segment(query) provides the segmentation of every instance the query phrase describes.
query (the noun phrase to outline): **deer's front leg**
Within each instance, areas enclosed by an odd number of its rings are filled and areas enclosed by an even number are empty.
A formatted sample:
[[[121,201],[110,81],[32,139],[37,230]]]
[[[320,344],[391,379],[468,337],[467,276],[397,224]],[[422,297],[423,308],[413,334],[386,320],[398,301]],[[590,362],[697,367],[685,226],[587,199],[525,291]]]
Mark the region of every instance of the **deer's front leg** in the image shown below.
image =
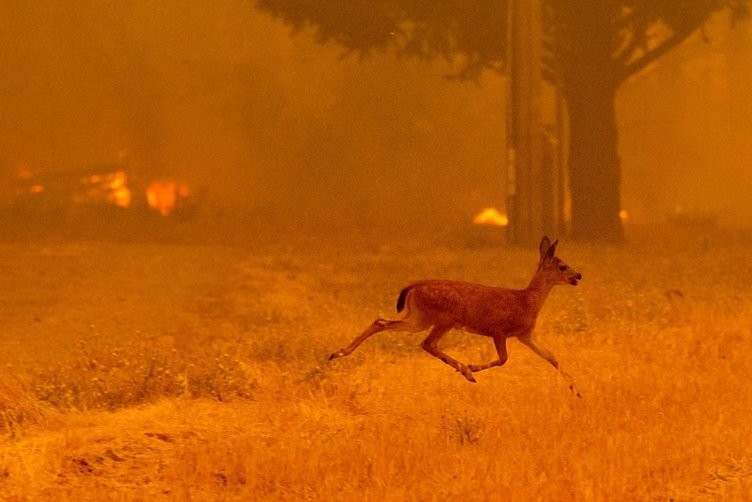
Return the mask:
[[[519,341],[526,345],[538,355],[549,362],[554,368],[556,368],[568,384],[571,391],[578,397],[582,397],[577,389],[571,376],[561,368],[554,355],[549,351],[535,342],[530,335],[523,337],[518,337]]]
[[[467,365],[471,372],[477,372],[497,366],[502,366],[507,361],[508,357],[506,346],[506,338],[502,335],[497,335],[493,337],[494,343],[499,359],[486,364],[478,365]]]

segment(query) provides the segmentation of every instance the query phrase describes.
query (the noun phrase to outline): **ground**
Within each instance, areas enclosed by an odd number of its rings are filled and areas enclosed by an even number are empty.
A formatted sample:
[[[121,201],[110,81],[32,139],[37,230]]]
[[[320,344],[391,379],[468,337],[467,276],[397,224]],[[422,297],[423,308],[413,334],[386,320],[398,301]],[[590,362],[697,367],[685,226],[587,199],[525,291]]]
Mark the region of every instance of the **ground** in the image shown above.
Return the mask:
[[[523,288],[534,271],[538,250],[500,247],[457,232],[405,238],[342,230],[334,235],[274,232],[231,243],[210,239],[154,239],[14,238],[0,243],[0,318],[3,328],[0,340],[0,497],[9,500],[187,500],[448,500],[746,500],[752,489],[752,442],[747,428],[752,411],[752,267],[748,259],[752,241],[745,237],[683,231],[638,235],[619,248],[561,242],[557,253],[585,277],[578,287],[555,287],[539,319],[537,335],[574,378],[584,397],[577,399],[552,367],[513,340],[507,365],[477,374],[475,385],[419,348],[422,335],[386,332],[376,335],[348,357],[329,362],[327,355],[347,344],[378,316],[393,317],[396,295],[407,282],[424,278],[450,278]],[[441,346],[463,362],[482,363],[494,359],[493,343],[484,338],[453,331]]]

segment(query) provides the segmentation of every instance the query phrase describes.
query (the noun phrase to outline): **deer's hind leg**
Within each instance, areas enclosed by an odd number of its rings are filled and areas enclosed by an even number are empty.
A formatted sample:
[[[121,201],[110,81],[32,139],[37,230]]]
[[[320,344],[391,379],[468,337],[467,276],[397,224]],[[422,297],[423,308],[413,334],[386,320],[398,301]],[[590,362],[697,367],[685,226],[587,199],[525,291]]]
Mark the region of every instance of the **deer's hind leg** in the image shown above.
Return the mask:
[[[455,359],[438,349],[437,344],[438,340],[451,329],[451,326],[448,327],[440,325],[435,325],[431,330],[427,338],[421,343],[421,347],[430,354],[452,367],[462,374],[468,381],[475,383],[476,381],[467,365],[464,364]]]
[[[349,355],[362,343],[367,339],[376,334],[382,331],[391,330],[413,332],[423,331],[429,327],[419,316],[415,315],[396,320],[391,320],[380,318],[376,319],[365,331],[358,336],[347,346],[333,353],[329,356],[329,360]]]
[[[476,372],[481,371],[492,367],[504,365],[508,358],[508,355],[506,347],[506,337],[502,336],[494,336],[493,339],[494,343],[499,359],[486,364],[478,365],[467,365],[471,372]]]

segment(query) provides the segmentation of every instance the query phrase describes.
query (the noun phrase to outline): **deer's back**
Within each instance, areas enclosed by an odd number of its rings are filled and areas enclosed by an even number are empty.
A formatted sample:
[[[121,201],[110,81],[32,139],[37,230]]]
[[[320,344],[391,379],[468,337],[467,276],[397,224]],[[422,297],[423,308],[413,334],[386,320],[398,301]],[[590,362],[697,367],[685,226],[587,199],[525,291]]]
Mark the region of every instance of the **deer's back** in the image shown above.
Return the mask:
[[[408,308],[418,310],[422,316],[430,320],[432,324],[449,325],[487,336],[499,333],[512,336],[518,332],[531,328],[538,313],[530,311],[524,291],[489,286],[469,282],[445,280],[426,280],[413,283],[405,289]]]

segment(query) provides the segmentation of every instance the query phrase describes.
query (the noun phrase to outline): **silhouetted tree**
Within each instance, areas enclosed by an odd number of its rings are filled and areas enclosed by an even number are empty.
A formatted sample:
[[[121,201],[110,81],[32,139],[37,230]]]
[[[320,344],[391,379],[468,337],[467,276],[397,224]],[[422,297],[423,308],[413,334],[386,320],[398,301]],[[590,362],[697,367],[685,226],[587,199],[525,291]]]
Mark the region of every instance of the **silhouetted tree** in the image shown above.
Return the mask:
[[[544,0],[544,78],[558,87],[567,104],[570,131],[569,160],[573,235],[579,239],[617,241],[623,237],[619,216],[621,167],[617,149],[618,141],[614,104],[617,89],[627,79],[661,57],[703,26],[712,13],[729,8],[736,19],[747,14],[749,0]],[[399,54],[425,59],[444,58],[457,64],[458,76],[470,78],[487,69],[504,73],[507,50],[508,0],[256,0],[258,8],[289,24],[297,31],[312,26],[320,43],[334,41],[349,50],[365,55],[375,50],[394,49]]]

